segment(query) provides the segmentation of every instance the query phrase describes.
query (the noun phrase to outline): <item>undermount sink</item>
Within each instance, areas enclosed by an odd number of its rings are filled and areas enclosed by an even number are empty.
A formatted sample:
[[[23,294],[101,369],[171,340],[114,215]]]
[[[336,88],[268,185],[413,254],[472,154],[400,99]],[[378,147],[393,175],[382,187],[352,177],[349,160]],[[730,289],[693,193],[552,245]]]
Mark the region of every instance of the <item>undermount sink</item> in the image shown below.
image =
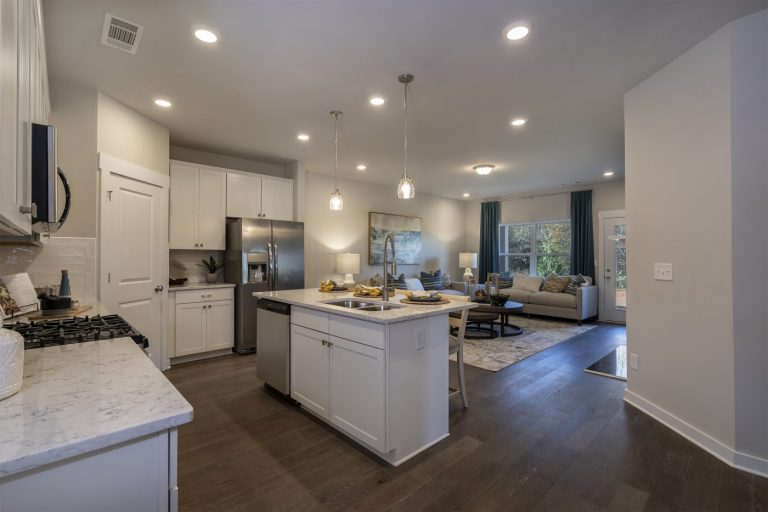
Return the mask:
[[[358,308],[361,311],[387,311],[393,309],[397,309],[403,306],[397,306],[389,304],[375,304],[367,306]]]
[[[384,303],[375,303],[351,299],[347,299],[343,300],[337,300],[326,302],[324,304],[363,311],[375,312],[380,311],[386,311],[403,307],[404,306],[395,305]]]
[[[375,305],[373,303],[357,300],[347,299],[345,300],[339,300],[326,302],[326,304],[336,306],[343,307],[351,309],[356,309]]]

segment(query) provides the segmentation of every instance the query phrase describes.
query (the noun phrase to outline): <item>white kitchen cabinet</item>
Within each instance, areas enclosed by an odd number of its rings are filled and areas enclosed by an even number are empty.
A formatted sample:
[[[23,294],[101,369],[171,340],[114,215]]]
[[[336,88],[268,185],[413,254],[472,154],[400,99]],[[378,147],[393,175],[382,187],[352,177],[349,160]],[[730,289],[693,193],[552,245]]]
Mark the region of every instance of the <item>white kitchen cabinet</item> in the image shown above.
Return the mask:
[[[175,314],[176,314],[175,345],[175,357],[198,353],[206,351],[206,303],[189,303],[187,304],[177,304]]]
[[[293,180],[266,177],[242,173],[228,172],[227,177],[227,217],[280,220],[293,221]]]
[[[234,333],[234,300],[225,300],[207,303],[206,318],[206,351],[224,349],[233,347]]]
[[[370,446],[380,452],[386,452],[385,425],[385,365],[384,350],[336,337],[331,337],[330,358],[330,382],[331,406],[330,423],[352,437]]]
[[[180,163],[172,162],[170,173],[170,249],[191,249],[222,250],[226,249],[226,177],[225,173]]]
[[[28,212],[32,205],[31,196],[31,123],[46,123],[49,110],[47,75],[45,60],[45,44],[42,23],[42,14],[40,0],[0,0],[0,183],[0,229],[14,234],[27,235],[31,233],[31,216]]]
[[[170,326],[169,341],[169,357],[176,358],[229,349],[234,346],[234,287],[205,287],[194,290],[171,290],[169,294],[172,298],[171,303],[175,305],[169,321]]]
[[[243,218],[261,218],[262,179],[258,177],[234,173],[227,173],[227,205],[226,209],[228,217]]]
[[[319,332],[296,325],[291,325],[291,396],[305,407],[325,420],[329,420],[330,396],[330,385],[329,338],[328,334]]]
[[[268,219],[289,221],[293,221],[293,182],[290,180],[285,180],[262,178],[261,205],[262,217]]]

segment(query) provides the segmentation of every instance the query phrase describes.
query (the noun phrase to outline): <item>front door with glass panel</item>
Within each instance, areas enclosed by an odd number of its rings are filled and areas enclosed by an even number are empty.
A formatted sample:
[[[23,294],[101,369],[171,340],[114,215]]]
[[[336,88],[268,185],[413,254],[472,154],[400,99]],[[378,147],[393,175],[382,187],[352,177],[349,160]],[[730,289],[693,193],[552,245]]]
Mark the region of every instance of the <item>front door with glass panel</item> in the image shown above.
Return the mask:
[[[624,216],[601,218],[602,238],[601,271],[598,277],[602,279],[601,308],[600,316],[603,321],[626,323],[627,295],[626,220]]]

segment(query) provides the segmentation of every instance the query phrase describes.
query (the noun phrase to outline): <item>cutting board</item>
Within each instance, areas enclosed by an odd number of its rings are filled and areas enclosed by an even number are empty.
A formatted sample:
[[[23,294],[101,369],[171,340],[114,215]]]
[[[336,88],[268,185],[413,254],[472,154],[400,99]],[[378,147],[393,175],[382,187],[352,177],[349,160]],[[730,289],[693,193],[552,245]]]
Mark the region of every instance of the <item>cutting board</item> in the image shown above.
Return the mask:
[[[92,309],[92,305],[83,305],[79,307],[63,310],[54,314],[46,315],[39,311],[34,312],[27,315],[27,320],[41,320],[48,319],[65,318],[77,316],[88,311]]]

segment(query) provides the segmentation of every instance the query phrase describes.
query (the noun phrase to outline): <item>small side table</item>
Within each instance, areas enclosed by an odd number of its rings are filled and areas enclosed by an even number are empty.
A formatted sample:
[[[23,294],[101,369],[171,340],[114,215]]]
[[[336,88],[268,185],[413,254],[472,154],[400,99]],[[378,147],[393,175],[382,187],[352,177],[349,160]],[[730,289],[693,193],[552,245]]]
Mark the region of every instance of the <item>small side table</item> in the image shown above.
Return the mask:
[[[481,313],[496,313],[499,317],[500,334],[502,337],[513,336],[517,336],[523,333],[523,329],[516,325],[509,323],[509,314],[521,312],[524,304],[512,301],[507,301],[503,306],[495,306],[485,302],[478,302],[480,306],[470,311],[470,313],[474,312]]]

